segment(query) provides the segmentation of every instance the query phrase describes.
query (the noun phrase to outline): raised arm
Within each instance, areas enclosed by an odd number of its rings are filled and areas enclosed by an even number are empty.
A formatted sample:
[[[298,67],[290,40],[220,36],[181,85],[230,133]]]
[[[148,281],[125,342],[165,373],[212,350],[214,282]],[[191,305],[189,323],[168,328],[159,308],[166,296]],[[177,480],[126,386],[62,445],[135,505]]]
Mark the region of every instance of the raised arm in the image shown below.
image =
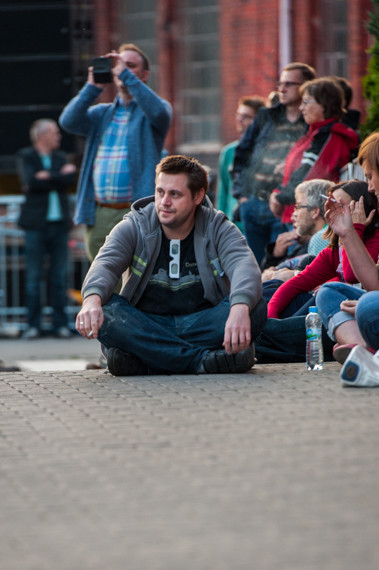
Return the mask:
[[[343,205],[333,201],[329,198],[325,204],[325,218],[327,222],[333,230],[341,239],[352,269],[357,279],[362,285],[363,288],[369,291],[379,289],[379,284],[378,269],[373,259],[368,252],[364,243],[354,228],[352,213],[361,207],[358,201],[358,204]],[[373,211],[367,219],[370,222],[374,214]]]

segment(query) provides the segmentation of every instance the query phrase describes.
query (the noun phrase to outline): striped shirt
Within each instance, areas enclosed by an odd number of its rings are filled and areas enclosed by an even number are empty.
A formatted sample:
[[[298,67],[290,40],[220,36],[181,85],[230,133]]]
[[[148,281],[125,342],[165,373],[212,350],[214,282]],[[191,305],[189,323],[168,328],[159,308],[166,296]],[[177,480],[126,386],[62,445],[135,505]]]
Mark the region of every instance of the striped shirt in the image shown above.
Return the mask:
[[[119,100],[111,122],[102,137],[97,153],[94,165],[94,174],[93,176],[96,201],[102,203],[117,203],[130,201],[132,197],[132,192],[130,184],[130,175],[128,157],[128,147],[127,142],[128,126],[130,115],[129,109]]]
[[[268,200],[272,190],[279,187],[282,181],[282,173],[275,171],[277,165],[284,163],[288,153],[291,148],[304,132],[304,121],[300,118],[294,122],[289,122],[284,110],[276,123],[276,127],[270,139],[262,142],[254,151],[251,165],[244,174],[249,194],[261,197]]]

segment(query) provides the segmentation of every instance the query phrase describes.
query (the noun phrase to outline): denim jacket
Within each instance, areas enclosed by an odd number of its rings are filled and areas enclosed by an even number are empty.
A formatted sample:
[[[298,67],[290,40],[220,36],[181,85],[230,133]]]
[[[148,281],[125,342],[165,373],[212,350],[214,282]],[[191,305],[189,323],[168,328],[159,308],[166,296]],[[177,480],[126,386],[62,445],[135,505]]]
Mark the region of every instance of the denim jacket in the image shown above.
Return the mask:
[[[128,69],[124,69],[119,76],[132,96],[127,145],[133,201],[145,196],[151,195],[154,189],[155,171],[156,164],[160,161],[164,143],[171,121],[172,112],[170,104],[165,100],[159,97],[144,83]],[[77,192],[77,201],[74,221],[78,224],[82,223],[90,226],[94,225],[95,209],[93,174],[93,167],[97,152],[103,133],[111,122],[118,98],[112,103],[106,103],[94,104],[102,90],[94,85],[86,83],[77,96],[70,101],[63,111],[59,119],[60,126],[68,132],[88,137],[82,163]]]

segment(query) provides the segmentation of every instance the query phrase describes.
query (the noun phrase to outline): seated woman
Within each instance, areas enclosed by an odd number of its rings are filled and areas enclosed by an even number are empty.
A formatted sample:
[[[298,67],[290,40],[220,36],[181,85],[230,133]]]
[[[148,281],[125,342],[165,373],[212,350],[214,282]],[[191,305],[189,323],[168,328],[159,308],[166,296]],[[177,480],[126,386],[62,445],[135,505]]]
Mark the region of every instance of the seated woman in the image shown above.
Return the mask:
[[[359,138],[355,131],[342,124],[341,120],[344,114],[343,104],[344,98],[343,90],[331,77],[324,77],[305,82],[300,88],[300,93],[302,97],[301,110],[305,121],[309,126],[307,133],[297,141],[288,154],[284,166],[282,189],[274,190],[270,197],[270,208],[274,215],[282,218],[283,223],[290,223],[295,201],[294,193],[296,186],[303,181],[318,178],[338,182],[340,169],[349,162],[359,143]]]
[[[284,311],[287,307],[296,297],[305,293],[309,294],[316,288],[329,281],[335,281],[354,284],[359,281],[349,260],[347,253],[333,228],[329,226],[326,234],[330,239],[330,245],[318,254],[314,260],[300,273],[279,287],[268,304],[268,318],[277,318],[292,316]],[[328,200],[326,208],[333,204],[335,208],[347,210],[351,209],[356,239],[360,241],[363,249],[367,250],[369,256],[376,262],[379,254],[379,217],[376,209],[377,201],[373,194],[368,192],[368,184],[362,181],[352,180],[342,182],[333,186],[329,192],[333,197]],[[304,296],[301,303],[305,302]]]
[[[337,342],[334,351],[335,358],[342,363],[348,358],[340,374],[344,385],[379,385],[379,352],[374,359],[371,353],[379,350],[379,280],[378,267],[370,256],[354,230],[352,215],[352,209],[346,206],[340,207],[329,199],[326,203],[326,219],[333,231],[340,236],[354,272],[364,288],[360,290],[345,284],[329,283],[324,285],[318,293],[316,299],[323,322],[331,338]],[[376,210],[379,211],[379,133],[373,133],[362,143],[358,157],[358,162],[362,166],[368,181],[368,190],[376,195]],[[369,217],[373,218],[375,212],[371,212]]]

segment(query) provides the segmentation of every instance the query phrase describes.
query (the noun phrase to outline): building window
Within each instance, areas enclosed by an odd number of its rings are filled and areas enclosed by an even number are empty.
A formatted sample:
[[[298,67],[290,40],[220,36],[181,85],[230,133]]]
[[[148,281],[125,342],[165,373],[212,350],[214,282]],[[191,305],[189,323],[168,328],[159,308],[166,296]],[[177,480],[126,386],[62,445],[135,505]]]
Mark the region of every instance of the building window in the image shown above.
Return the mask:
[[[118,23],[119,43],[134,43],[147,54],[151,62],[151,69],[148,83],[151,88],[156,91],[157,87],[157,73],[156,58],[157,52],[156,29],[156,0],[119,0],[118,5]]]
[[[319,40],[320,51],[317,64],[318,75],[335,75],[348,77],[347,21],[348,0],[322,0],[320,3],[320,9],[319,20],[320,24],[319,35]]]
[[[177,136],[178,147],[181,152],[212,152],[215,146],[219,147],[220,133],[219,54],[218,14],[219,8],[217,0],[183,0],[177,10],[180,31],[179,38],[179,53],[177,74],[178,80],[177,102],[178,114],[180,118]]]

